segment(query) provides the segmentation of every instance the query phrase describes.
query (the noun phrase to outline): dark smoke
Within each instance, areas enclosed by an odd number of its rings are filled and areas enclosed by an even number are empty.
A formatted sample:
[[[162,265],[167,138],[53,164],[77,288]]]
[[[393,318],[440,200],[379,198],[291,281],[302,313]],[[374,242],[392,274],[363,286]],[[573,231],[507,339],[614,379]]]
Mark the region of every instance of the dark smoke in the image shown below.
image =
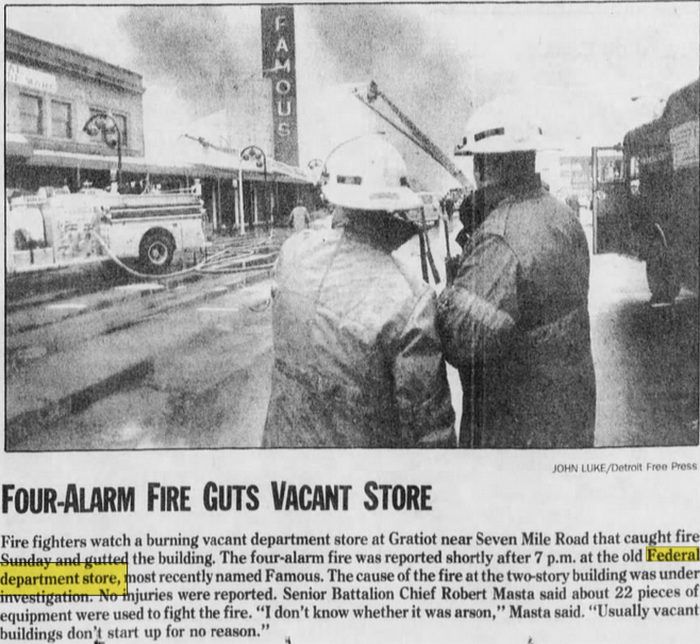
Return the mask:
[[[458,55],[451,43],[429,36],[423,22],[406,6],[335,5],[310,7],[314,27],[335,64],[336,82],[347,82],[374,79],[382,90],[437,144],[450,156],[471,111],[471,107],[476,91],[471,85],[475,71],[470,68],[470,60],[463,54]],[[418,172],[425,174],[424,184],[430,184],[442,171],[433,161],[429,160],[410,143],[399,137],[392,136],[411,166],[419,165]],[[463,38],[469,38],[467,25]],[[486,88],[479,89],[481,99]]]
[[[470,85],[475,74],[464,54],[457,54],[452,43],[428,35],[426,28],[410,7],[379,5],[307,5],[296,10],[308,12],[310,23],[324,47],[317,53],[330,75],[329,81],[341,83],[372,79],[449,155],[459,138],[472,108],[475,92]],[[240,10],[240,28],[232,29],[221,8],[212,6],[135,7],[126,13],[121,24],[137,53],[135,67],[151,80],[166,81],[175,87],[195,116],[202,116],[223,108],[226,96],[226,86],[245,78],[260,67],[259,13]],[[381,128],[390,133],[426,189],[436,178],[445,176],[437,164],[384,124]],[[478,92],[481,101],[489,94],[482,79]],[[489,86],[505,83],[504,79],[489,79]],[[465,25],[465,39],[470,36]]]
[[[234,33],[218,7],[197,6],[155,7],[132,7],[122,19],[121,24],[131,41],[137,53],[136,65],[140,71],[151,78],[169,82],[176,87],[180,97],[188,103],[196,115],[203,115],[223,108],[225,96],[224,88],[229,83],[233,83],[249,70],[251,56],[260,57],[259,46],[249,28],[242,28]]]

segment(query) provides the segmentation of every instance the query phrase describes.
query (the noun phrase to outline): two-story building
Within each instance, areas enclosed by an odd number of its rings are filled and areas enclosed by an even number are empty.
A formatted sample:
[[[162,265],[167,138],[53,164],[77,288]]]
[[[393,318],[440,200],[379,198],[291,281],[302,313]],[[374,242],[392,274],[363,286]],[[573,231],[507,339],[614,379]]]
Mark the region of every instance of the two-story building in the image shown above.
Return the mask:
[[[144,91],[142,77],[138,74],[76,51],[11,30],[5,29],[5,50],[6,188],[32,192],[42,186],[67,186],[75,191],[86,181],[99,185],[109,184],[110,175],[115,176],[118,160],[117,149],[106,144],[101,136],[91,136],[83,130],[90,117],[97,113],[109,113],[120,130],[122,163],[126,174],[143,172],[144,147],[142,98]]]
[[[225,133],[233,127],[241,134],[235,148],[215,154],[192,141],[183,147],[187,132],[155,161],[149,157],[144,145],[143,100],[144,89],[142,75],[80,52],[6,28],[5,33],[5,177],[6,195],[33,193],[42,187],[65,188],[74,193],[86,184],[105,189],[118,180],[117,169],[121,168],[121,190],[139,192],[146,183],[168,189],[187,188],[199,184],[210,224],[214,230],[240,232],[259,226],[283,223],[297,199],[303,195],[312,200],[313,184],[302,170],[277,162],[270,153],[262,167],[253,160],[238,157],[246,148],[249,127],[241,127],[241,123],[255,123],[264,130],[268,126],[257,105],[253,106],[241,96],[235,96],[238,110],[246,113],[246,118],[214,128],[217,133]],[[91,135],[85,127],[95,114],[109,114],[109,124],[119,127],[120,146],[109,145],[100,133]],[[255,143],[265,138],[259,135]]]

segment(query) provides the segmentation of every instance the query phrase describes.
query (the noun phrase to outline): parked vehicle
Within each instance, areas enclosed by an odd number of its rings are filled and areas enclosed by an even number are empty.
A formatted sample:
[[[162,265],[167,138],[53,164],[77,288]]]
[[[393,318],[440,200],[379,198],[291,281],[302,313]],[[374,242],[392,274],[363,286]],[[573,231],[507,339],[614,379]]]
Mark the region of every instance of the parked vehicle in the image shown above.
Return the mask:
[[[203,204],[199,198],[189,193],[151,193],[138,195],[119,195],[113,198],[102,214],[99,230],[100,236],[107,244],[111,252],[120,257],[137,257],[145,271],[156,273],[164,271],[172,262],[176,249],[201,248],[205,245]]]
[[[48,193],[42,189],[39,194],[10,199],[7,221],[8,270],[56,266],[104,258],[110,254],[121,259],[138,259],[142,270],[153,273],[164,272],[172,262],[176,250],[201,248],[205,245],[204,222],[204,209],[201,199],[192,193],[153,193],[134,195],[125,195],[97,190],[88,190],[75,193],[58,192]]]
[[[625,135],[622,146],[611,148],[592,148],[594,252],[620,252],[634,256],[646,262],[647,282],[654,301],[673,301],[682,286],[697,292],[698,286],[699,221],[700,217],[699,172],[700,79],[670,95],[661,118],[634,129]]]

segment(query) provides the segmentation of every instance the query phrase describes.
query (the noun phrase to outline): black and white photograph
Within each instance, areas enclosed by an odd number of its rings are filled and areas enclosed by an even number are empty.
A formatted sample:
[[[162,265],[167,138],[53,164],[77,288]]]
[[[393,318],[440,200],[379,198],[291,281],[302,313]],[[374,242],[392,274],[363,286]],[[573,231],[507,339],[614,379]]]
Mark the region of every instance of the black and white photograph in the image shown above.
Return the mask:
[[[455,3],[363,4],[5,5],[5,104],[4,451],[9,452],[335,448],[526,450],[697,446],[699,442],[698,273],[699,237],[700,5],[696,2]]]
[[[350,644],[696,644],[700,611],[700,379],[698,286],[700,243],[700,2],[426,2],[174,3],[4,3],[5,45],[4,428],[0,461],[0,642]]]

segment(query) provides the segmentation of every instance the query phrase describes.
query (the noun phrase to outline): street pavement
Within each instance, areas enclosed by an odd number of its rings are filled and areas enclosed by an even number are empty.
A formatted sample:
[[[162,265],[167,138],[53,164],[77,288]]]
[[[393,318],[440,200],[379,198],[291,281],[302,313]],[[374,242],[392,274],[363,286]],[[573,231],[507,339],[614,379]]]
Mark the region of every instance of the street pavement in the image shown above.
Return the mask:
[[[262,272],[254,284],[242,285],[240,276],[208,276],[199,282],[168,291],[123,292],[91,295],[103,304],[101,310],[83,299],[66,300],[62,309],[39,308],[10,315],[7,320],[8,408],[7,448],[11,450],[45,450],[257,447],[260,443],[270,389],[272,357],[270,282]],[[698,298],[684,291],[672,307],[650,307],[643,263],[616,255],[592,256],[590,308],[598,396],[596,434],[597,446],[698,444]],[[435,262],[444,278],[445,240],[442,226],[428,233]],[[402,260],[420,273],[418,240],[413,240],[396,252]],[[457,419],[461,409],[461,394],[456,370],[447,368]],[[12,422],[13,416],[32,408],[29,422]],[[43,416],[35,407],[52,398],[64,401],[63,406],[44,404]],[[71,388],[80,393],[67,399],[57,391]],[[583,221],[590,240],[589,214],[584,210]],[[458,226],[451,233],[451,252],[458,250],[454,240]]]
[[[594,256],[589,304],[592,321],[592,344],[597,384],[597,404],[596,445],[603,446],[643,445],[689,445],[698,443],[698,299],[684,290],[673,306],[651,307],[649,303],[650,294],[646,285],[644,264],[615,254]]]
[[[232,423],[225,418],[228,407],[237,408],[245,402],[242,396],[231,396],[239,379],[250,382],[249,366],[256,361],[256,340],[264,342],[263,352],[270,353],[269,286],[267,272],[244,275],[207,277],[195,285],[174,289],[167,299],[142,298],[66,319],[62,323],[28,331],[32,343],[11,355],[6,389],[7,449],[122,449],[189,446],[252,443],[254,438],[230,438]],[[220,391],[224,411],[211,406]],[[216,425],[224,433],[217,437],[210,429]],[[262,279],[266,281],[246,287],[245,283]],[[261,422],[251,419],[249,427],[257,427]],[[225,383],[232,379],[232,389]],[[256,398],[254,391],[247,398]]]

